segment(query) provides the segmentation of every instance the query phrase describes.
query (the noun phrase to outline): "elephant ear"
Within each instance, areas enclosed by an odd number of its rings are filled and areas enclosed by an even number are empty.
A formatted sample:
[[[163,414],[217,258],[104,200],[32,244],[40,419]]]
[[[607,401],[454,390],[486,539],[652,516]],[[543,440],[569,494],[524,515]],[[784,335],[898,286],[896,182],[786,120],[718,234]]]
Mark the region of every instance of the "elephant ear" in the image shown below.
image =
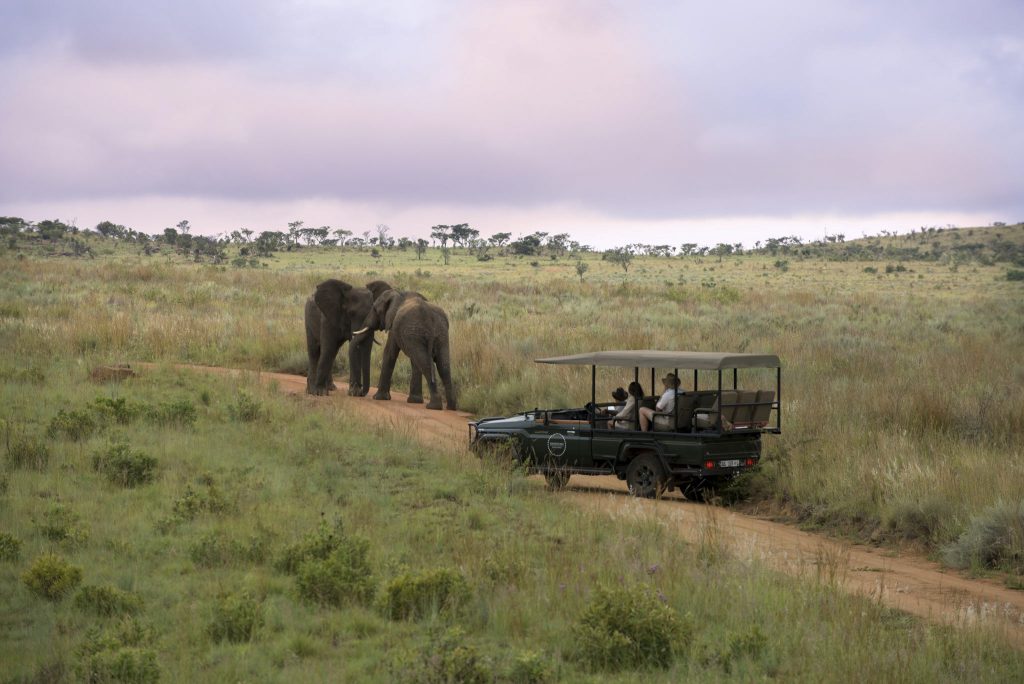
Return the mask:
[[[319,284],[313,296],[316,305],[328,320],[335,323],[340,322],[347,296],[352,289],[351,285],[342,281],[334,279],[330,279]]]
[[[390,330],[401,298],[398,291],[390,290],[385,292],[374,301],[372,317],[374,317],[375,329],[382,330]]]
[[[377,280],[366,284],[366,289],[370,291],[374,301],[384,293],[394,288],[388,283],[384,281]]]

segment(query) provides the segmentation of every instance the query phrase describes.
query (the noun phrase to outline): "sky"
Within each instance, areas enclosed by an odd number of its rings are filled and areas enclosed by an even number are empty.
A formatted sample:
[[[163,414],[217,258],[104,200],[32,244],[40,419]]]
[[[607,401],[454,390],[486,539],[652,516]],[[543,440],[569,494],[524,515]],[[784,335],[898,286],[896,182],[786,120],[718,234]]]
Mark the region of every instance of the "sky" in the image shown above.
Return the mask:
[[[468,223],[483,234],[568,233],[579,242],[603,248],[626,244],[745,243],[788,234],[814,239],[843,232],[848,238],[890,230],[1024,221],[1024,3],[1019,0],[716,0],[340,0],[0,0],[0,215],[71,221],[83,229],[107,219],[152,234],[187,218],[198,234],[285,229],[290,220],[362,232],[384,223],[394,236],[427,237],[434,224]]]

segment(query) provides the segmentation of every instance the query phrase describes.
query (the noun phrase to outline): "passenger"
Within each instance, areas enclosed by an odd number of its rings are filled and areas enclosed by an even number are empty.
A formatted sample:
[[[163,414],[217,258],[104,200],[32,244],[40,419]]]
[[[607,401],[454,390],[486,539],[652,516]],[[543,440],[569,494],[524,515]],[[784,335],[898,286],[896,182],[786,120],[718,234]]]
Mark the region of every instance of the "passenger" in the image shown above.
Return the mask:
[[[626,390],[621,387],[617,387],[612,393],[612,397],[616,404],[608,407],[608,414],[614,415],[621,411],[624,407],[624,402],[626,402],[628,397]]]
[[[628,430],[635,429],[637,414],[637,408],[644,395],[644,391],[641,385],[637,382],[631,382],[628,388],[628,397],[625,404],[621,410],[619,410],[615,417],[609,420],[609,429]]]
[[[646,431],[650,430],[652,422],[662,429],[670,430],[674,424],[674,416],[667,415],[663,416],[655,416],[654,413],[672,413],[675,408],[675,400],[680,382],[679,378],[673,373],[668,373],[662,380],[665,391],[656,404],[655,409],[641,407],[640,412],[641,431]]]

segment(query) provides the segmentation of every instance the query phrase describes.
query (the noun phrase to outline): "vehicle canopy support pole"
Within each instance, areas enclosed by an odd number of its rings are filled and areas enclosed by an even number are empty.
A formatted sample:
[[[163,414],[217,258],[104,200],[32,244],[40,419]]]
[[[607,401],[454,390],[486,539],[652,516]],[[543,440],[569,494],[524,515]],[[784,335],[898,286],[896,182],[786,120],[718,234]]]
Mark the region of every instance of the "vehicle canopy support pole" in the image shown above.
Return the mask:
[[[724,408],[722,404],[722,370],[718,369],[718,409],[717,422],[718,432],[722,432],[722,415]]]
[[[733,390],[737,390],[738,388],[738,369],[734,368],[733,371]]]
[[[674,412],[673,431],[678,431],[679,429],[679,390],[678,385],[675,389],[674,401],[673,402]],[[673,370],[677,382],[679,381],[678,372],[678,367]]]
[[[777,367],[777,376],[776,399],[778,403],[776,411],[776,429],[781,432],[781,367]]]
[[[597,415],[596,398],[596,365],[592,365],[592,393],[590,417],[591,419],[591,425],[592,429],[596,429],[596,419]]]
[[[634,413],[634,426],[635,430],[639,431],[639,408],[640,410],[639,400],[636,400],[635,408]],[[638,383],[639,379],[639,367],[634,367],[634,382]]]
[[[693,373],[693,388],[694,392],[698,392],[698,370],[694,368]]]
[[[651,392],[653,396],[657,394],[656,390],[655,379],[655,371],[656,369],[652,367],[651,370]]]

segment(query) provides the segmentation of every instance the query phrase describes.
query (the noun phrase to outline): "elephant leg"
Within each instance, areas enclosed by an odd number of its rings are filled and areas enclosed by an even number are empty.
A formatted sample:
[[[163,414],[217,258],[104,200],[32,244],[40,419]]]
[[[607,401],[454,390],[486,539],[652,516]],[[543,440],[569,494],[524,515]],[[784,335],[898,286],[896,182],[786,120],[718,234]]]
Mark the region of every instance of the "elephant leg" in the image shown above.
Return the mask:
[[[315,394],[314,389],[320,354],[321,353],[319,341],[313,340],[307,340],[308,365],[307,374],[307,394]]]
[[[374,344],[372,334],[369,338],[365,338],[360,350],[359,358],[360,368],[360,390],[358,396],[366,396],[370,386],[370,374],[373,345]]]
[[[419,348],[411,350],[406,350],[413,365],[413,373],[421,375],[426,377],[428,388],[430,395],[430,400],[425,407],[434,410],[438,410],[442,409],[442,403],[440,394],[438,392],[436,380],[432,368],[432,360],[429,354],[425,348]]]
[[[439,345],[435,353],[435,361],[441,381],[444,385],[446,397],[446,408],[449,410],[456,410],[457,406],[455,390],[451,376],[449,345],[445,342]]]
[[[312,393],[318,395],[324,395],[328,394],[332,383],[331,374],[331,370],[336,355],[341,344],[333,339],[320,344],[320,355],[318,361],[316,375]]]
[[[379,381],[377,390],[373,397],[376,400],[390,400],[390,387],[395,364],[400,350],[397,344],[389,335],[389,339],[384,349]]]
[[[361,376],[362,364],[361,365],[362,347],[350,339],[348,356],[349,362],[349,381],[347,394],[350,396],[360,396],[360,392],[362,388],[362,380]]]
[[[410,379],[410,386],[408,400],[407,398],[408,403],[423,403],[422,386],[422,379],[423,377],[414,364],[411,364]]]

